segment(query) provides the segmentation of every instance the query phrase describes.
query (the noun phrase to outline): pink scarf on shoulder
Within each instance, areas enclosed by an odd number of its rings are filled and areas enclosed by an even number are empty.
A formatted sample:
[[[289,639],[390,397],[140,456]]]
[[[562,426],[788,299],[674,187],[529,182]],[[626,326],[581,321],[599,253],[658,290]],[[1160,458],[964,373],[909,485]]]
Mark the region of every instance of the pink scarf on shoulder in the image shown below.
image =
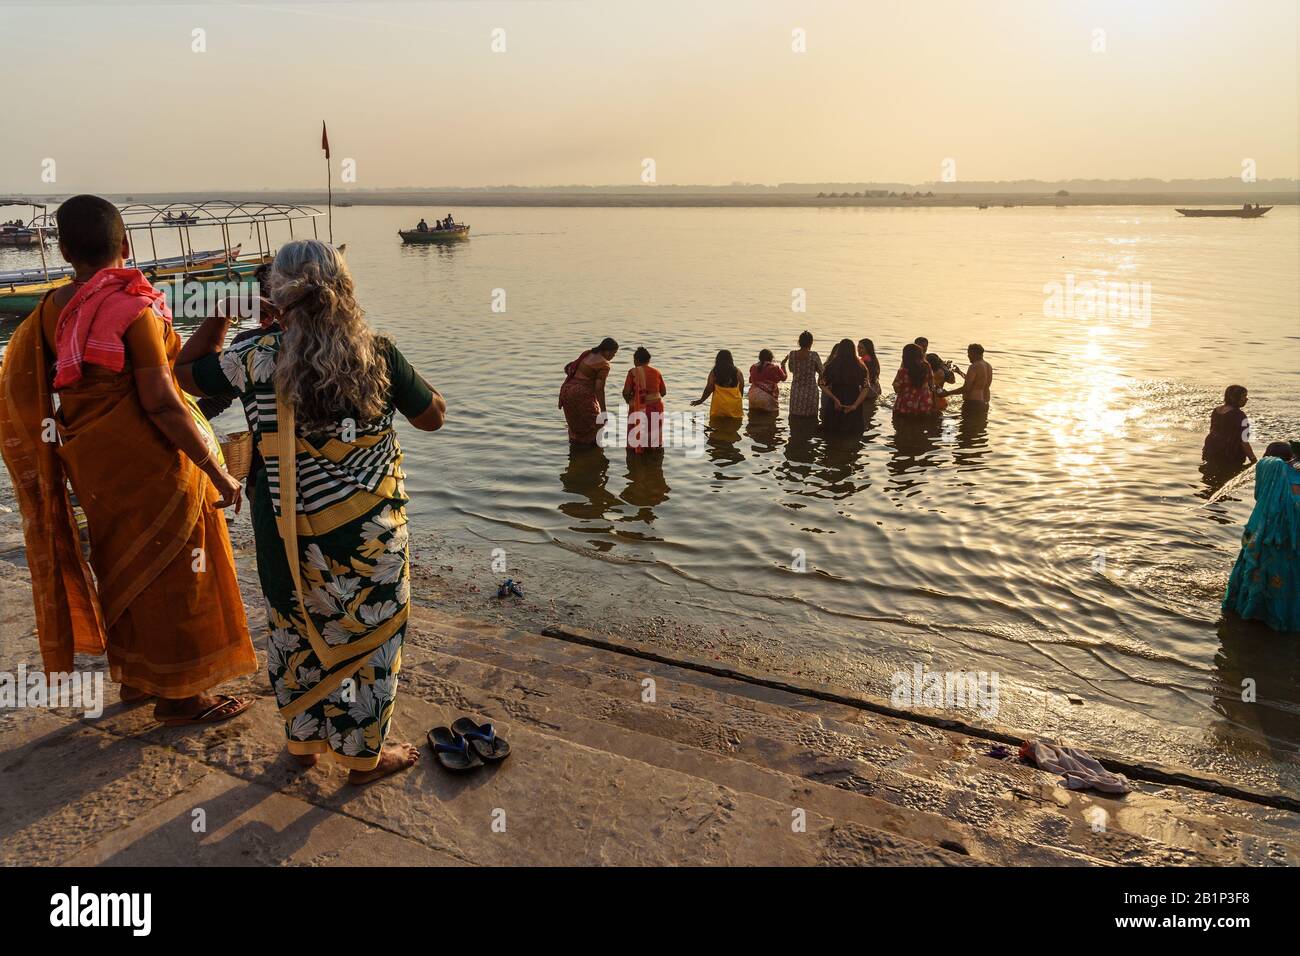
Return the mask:
[[[56,360],[53,386],[56,390],[77,383],[82,378],[83,364],[89,362],[114,371],[122,371],[125,363],[124,334],[141,312],[149,307],[170,325],[172,316],[163,292],[154,288],[139,269],[107,268],[101,270],[85,283],[62,310],[57,323],[55,341]]]

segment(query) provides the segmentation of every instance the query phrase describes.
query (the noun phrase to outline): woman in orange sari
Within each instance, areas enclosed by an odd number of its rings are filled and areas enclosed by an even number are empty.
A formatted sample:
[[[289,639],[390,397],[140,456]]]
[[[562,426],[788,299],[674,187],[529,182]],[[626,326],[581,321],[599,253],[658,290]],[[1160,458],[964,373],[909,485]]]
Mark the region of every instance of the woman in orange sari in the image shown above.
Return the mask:
[[[202,431],[172,378],[171,364],[181,347],[163,296],[138,270],[122,268],[129,249],[120,215],[111,203],[90,195],[65,201],[57,213],[62,255],[74,268],[74,282],[47,295],[11,338],[0,377],[0,440],[23,514],[40,645],[46,673],[71,672],[74,653],[107,654],[111,679],[121,684],[123,701],[156,697],[155,716],[169,726],[231,719],[250,705],[249,700],[206,693],[213,686],[257,669],[221,507],[239,503],[240,486],[222,467],[214,439]],[[69,482],[86,516],[90,539],[89,566],[83,556],[67,489]],[[53,411],[52,390],[59,393],[60,408]]]
[[[640,455],[646,449],[663,450],[663,422],[664,406],[663,399],[666,395],[666,386],[659,371],[650,365],[651,355],[645,347],[638,347],[634,353],[634,367],[628,371],[622,394],[629,407],[627,430],[627,448]]]

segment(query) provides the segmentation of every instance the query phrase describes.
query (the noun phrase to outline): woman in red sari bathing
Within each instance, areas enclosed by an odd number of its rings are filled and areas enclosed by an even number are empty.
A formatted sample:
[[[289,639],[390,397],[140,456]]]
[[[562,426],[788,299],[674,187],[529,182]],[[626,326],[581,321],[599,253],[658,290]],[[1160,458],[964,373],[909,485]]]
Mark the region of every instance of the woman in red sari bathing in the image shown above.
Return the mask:
[[[915,344],[908,344],[903,349],[902,364],[893,381],[893,388],[896,394],[894,413],[900,415],[929,415],[935,410],[934,403],[933,370],[925,359],[923,349]]]
[[[768,349],[762,349],[758,356],[758,362],[750,367],[749,372],[750,388],[748,394],[748,403],[751,414],[756,412],[774,414],[778,412],[780,383],[785,381],[787,377],[786,370],[774,362],[773,353]]]
[[[600,427],[599,417],[606,409],[604,386],[613,360],[619,347],[615,340],[607,337],[597,347],[585,351],[565,368],[566,377],[559,394],[558,407],[564,411],[571,445],[595,445]]]
[[[643,347],[638,347],[634,353],[634,367],[628,371],[622,394],[629,407],[629,415],[627,429],[627,448],[640,455],[646,449],[663,450],[663,418],[666,387],[660,372],[650,364],[651,354]]]

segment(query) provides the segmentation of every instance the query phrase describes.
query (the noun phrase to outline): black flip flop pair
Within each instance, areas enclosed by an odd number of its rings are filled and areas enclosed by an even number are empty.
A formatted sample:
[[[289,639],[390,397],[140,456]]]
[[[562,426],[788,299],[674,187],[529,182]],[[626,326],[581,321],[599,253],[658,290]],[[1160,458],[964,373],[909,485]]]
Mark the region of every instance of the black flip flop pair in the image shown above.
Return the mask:
[[[436,727],[429,731],[427,739],[441,765],[449,771],[464,772],[476,769],[490,763],[503,761],[511,752],[509,742],[497,735],[491,723],[477,724],[469,717],[460,717],[450,727]]]

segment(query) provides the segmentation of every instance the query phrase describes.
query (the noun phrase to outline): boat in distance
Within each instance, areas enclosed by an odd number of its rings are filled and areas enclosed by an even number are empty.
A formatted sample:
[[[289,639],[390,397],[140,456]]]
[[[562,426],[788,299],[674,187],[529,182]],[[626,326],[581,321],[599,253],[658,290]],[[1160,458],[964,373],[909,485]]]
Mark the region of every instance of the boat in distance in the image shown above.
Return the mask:
[[[428,244],[459,240],[468,238],[470,231],[470,225],[458,224],[451,228],[419,230],[417,229],[399,230],[398,233],[404,244]]]
[[[1264,207],[1256,205],[1245,205],[1239,208],[1219,209],[1208,209],[1176,208],[1176,212],[1188,217],[1250,218],[1257,218],[1262,216],[1274,207],[1270,206]]]

